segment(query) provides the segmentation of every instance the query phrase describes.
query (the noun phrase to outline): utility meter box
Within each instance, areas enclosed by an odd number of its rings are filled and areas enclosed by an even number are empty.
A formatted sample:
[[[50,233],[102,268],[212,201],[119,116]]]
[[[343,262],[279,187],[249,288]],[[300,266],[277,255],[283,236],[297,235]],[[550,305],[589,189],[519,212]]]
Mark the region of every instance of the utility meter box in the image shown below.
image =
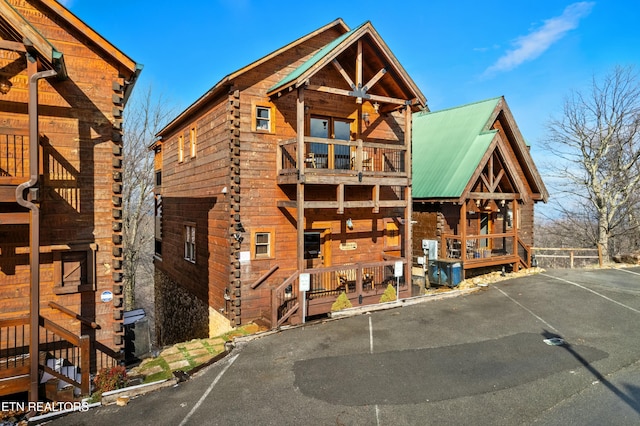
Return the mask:
[[[424,239],[422,241],[422,245],[423,251],[426,257],[430,260],[437,260],[438,258],[438,240],[434,240]]]

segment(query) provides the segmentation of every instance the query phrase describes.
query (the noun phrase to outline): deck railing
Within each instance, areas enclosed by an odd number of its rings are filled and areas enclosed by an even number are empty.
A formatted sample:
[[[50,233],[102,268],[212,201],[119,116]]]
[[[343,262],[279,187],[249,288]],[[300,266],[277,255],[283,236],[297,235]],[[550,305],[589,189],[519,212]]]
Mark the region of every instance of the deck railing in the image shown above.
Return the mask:
[[[40,317],[40,326],[42,330],[40,338],[40,351],[45,353],[45,363],[39,367],[46,373],[77,388],[79,394],[87,396],[90,392],[90,340],[88,336],[78,336],[45,318]]]
[[[465,261],[481,261],[481,259],[487,259],[499,257],[512,256],[515,254],[514,247],[516,247],[516,235],[510,234],[469,235],[463,240],[460,236],[454,235],[443,235],[443,240],[442,244],[445,249],[445,255],[446,259],[457,259]]]
[[[17,179],[21,181],[25,180],[29,173],[29,146],[27,133],[21,134],[14,134],[19,132],[8,133],[0,131],[0,179],[5,180],[13,180]]]
[[[30,370],[29,343],[29,316],[0,320],[0,396],[21,392],[28,391],[30,382],[29,378]]]
[[[377,262],[340,265],[336,266],[303,270],[301,273],[309,273],[310,289],[305,295],[306,301],[328,298],[335,298],[344,291],[350,298],[356,298],[362,294],[383,292],[389,284],[395,285],[399,280],[401,289],[406,288],[408,280],[403,279],[397,280],[394,275],[396,260]],[[301,315],[300,274],[296,272],[276,288],[272,290],[272,326],[276,328],[284,323],[295,314]],[[398,259],[405,263],[406,259]]]
[[[330,170],[340,173],[340,171],[354,171],[373,172],[379,174],[402,174],[406,173],[405,158],[405,150],[404,146],[399,145],[357,141],[305,137],[304,167],[307,172],[311,171]],[[286,141],[280,143],[280,174],[292,174],[297,172],[297,143],[295,139]]]

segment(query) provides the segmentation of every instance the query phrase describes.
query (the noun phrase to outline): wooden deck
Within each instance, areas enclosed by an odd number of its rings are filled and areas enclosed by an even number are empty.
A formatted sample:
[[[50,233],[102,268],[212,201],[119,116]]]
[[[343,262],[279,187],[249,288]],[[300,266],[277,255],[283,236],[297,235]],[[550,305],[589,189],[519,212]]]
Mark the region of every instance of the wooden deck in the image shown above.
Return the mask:
[[[461,260],[464,270],[500,265],[512,265],[515,271],[521,266],[527,268],[531,266],[531,249],[519,240],[516,233],[505,233],[501,234],[469,235],[464,238],[458,235],[443,235],[441,240],[442,248],[441,257],[445,260]]]
[[[397,261],[406,264],[406,259],[399,259],[377,262],[342,265],[323,268],[309,269],[296,273],[277,288],[272,291],[272,327],[276,328],[288,320],[292,323],[298,323],[302,321],[302,299],[306,302],[306,316],[320,315],[329,313],[333,304],[338,296],[344,292],[353,306],[361,306],[379,303],[381,296],[390,284],[395,286],[397,282],[393,272]],[[304,297],[300,289],[300,274],[308,274],[309,280],[309,291],[305,292]],[[406,295],[408,290],[407,281],[402,276],[400,280],[400,291]]]

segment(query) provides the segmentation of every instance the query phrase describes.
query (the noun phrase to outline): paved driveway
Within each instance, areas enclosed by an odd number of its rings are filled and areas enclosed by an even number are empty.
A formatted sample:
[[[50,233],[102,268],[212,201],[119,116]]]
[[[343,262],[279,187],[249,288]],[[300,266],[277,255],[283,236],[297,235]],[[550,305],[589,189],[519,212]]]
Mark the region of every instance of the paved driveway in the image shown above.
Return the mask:
[[[226,359],[213,365],[185,383],[134,399],[126,407],[108,406],[61,418],[53,424],[98,426],[122,423],[140,425],[245,425],[442,425],[446,424],[501,425],[535,424],[548,425],[635,425],[640,423],[640,267],[623,270],[559,270],[497,283],[480,292],[337,320],[312,324],[255,339],[236,348]]]

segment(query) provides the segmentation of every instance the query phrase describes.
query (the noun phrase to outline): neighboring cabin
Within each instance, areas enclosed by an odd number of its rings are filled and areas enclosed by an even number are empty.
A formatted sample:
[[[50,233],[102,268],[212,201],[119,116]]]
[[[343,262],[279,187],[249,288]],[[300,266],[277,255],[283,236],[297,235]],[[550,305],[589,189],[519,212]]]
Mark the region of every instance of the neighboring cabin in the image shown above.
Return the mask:
[[[413,217],[414,221],[413,244],[414,254],[423,255],[422,240],[437,240],[437,253],[427,253],[427,257],[442,260],[445,264],[442,269],[447,270],[446,262],[461,264],[464,272],[490,267],[501,267],[516,270],[530,267],[531,261],[530,249],[533,244],[534,216],[534,203],[547,200],[548,194],[528,149],[503,96],[455,108],[434,112],[415,113],[413,121]]]
[[[152,147],[156,155],[156,307],[158,344],[165,344],[205,336],[251,321],[261,321],[273,328],[286,323],[300,323],[306,317],[327,313],[337,297],[345,291],[354,306],[377,303],[388,284],[396,282],[396,272],[401,270],[400,296],[410,296],[411,239],[411,130],[413,113],[426,108],[427,101],[369,21],[351,30],[340,18],[225,77],[163,129]],[[309,291],[300,293],[301,282]]]
[[[0,6],[0,396],[27,391],[31,400],[37,400],[41,369],[47,377],[61,379],[89,393],[89,374],[102,366],[112,366],[123,347],[122,248],[122,112],[140,69],[138,65],[54,0],[2,0]],[[63,369],[53,369],[55,359],[65,361]]]

